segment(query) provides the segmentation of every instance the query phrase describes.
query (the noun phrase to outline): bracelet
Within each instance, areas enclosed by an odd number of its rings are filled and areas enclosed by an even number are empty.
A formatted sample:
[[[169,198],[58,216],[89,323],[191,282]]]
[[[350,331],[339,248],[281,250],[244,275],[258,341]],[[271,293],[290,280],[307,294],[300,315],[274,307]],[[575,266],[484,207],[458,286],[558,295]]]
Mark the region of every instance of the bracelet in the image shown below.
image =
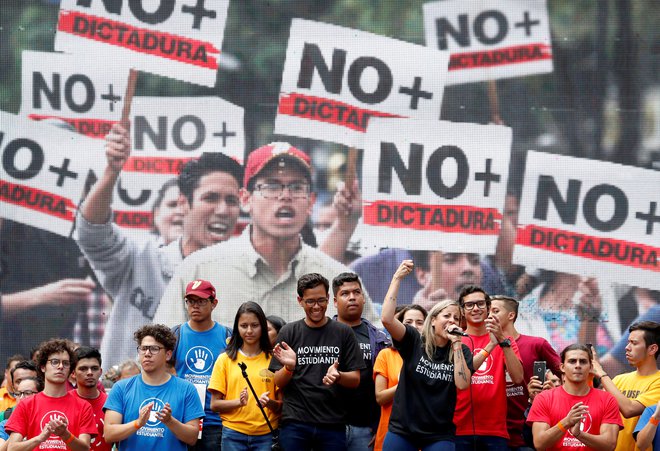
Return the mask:
[[[610,376],[606,373],[602,375],[601,374],[600,379],[606,378],[604,377],[608,377]]]
[[[490,355],[490,351],[489,353],[485,348],[481,350],[480,353],[483,353],[484,358],[486,358]]]
[[[293,370],[289,370],[287,366],[286,368],[286,365],[284,366],[283,367],[288,374],[293,374],[294,372]]]
[[[68,445],[76,439],[76,437],[72,434],[70,434],[70,437],[63,442],[67,445]]]
[[[139,424],[138,420],[135,420],[133,424],[134,428],[137,430],[141,428],[140,424]]]
[[[658,426],[659,422],[660,424],[660,419],[654,418],[656,417],[651,416],[649,419],[649,423],[650,423],[655,426]]]
[[[563,425],[561,421],[560,420],[557,424],[557,426],[563,433],[567,433],[568,432],[564,425]]]

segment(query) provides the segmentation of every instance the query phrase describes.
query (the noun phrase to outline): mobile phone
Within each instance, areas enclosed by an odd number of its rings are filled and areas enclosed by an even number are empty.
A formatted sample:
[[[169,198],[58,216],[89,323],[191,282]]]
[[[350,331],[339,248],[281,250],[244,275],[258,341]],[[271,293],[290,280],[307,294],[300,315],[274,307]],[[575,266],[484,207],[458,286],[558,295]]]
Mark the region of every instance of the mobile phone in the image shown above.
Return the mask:
[[[535,361],[533,367],[533,375],[538,377],[540,381],[543,385],[545,381],[546,371],[547,370],[546,361]]]

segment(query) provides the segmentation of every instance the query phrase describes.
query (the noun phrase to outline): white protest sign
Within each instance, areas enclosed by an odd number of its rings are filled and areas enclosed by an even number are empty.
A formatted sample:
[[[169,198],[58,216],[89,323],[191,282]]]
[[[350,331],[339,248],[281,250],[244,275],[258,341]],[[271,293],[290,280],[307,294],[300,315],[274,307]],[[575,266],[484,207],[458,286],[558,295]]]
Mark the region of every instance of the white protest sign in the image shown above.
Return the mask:
[[[192,159],[199,158],[203,152],[222,152],[242,164],[245,145],[243,109],[218,97],[149,97],[135,96],[133,100],[131,115],[131,133],[132,149],[131,156],[124,167],[113,198],[113,209],[115,213],[115,222],[122,227],[150,229],[152,224],[152,207],[158,191],[167,180],[177,176],[185,163]]]
[[[100,58],[109,62],[129,63],[132,68],[208,86],[214,86],[227,14],[228,0],[115,0],[61,0],[54,50],[67,52],[96,61]]]
[[[102,144],[98,141],[81,135],[0,111],[0,202],[3,217],[65,236],[71,231],[78,203],[82,196],[86,180],[90,170],[89,162],[103,158]]]
[[[21,115],[37,120],[53,118],[62,120],[70,124],[81,134],[94,138],[103,138],[114,123],[120,120],[123,100],[130,69],[100,64],[88,64],[76,56],[62,53],[48,52],[22,51],[22,92]]]
[[[588,276],[596,276],[631,285],[660,290],[660,207],[660,172],[604,162],[530,151],[527,156],[523,191],[519,215],[519,225],[514,255],[514,263]]]
[[[494,252],[500,228],[505,198],[512,137],[511,129],[503,126],[404,119],[374,119],[366,135],[363,166],[363,219],[367,232],[364,236],[381,247],[401,247],[402,243],[409,249],[489,253]]]
[[[361,31],[294,18],[291,27],[282,81],[278,111],[275,123],[275,133],[329,141],[362,148],[364,134],[371,117],[406,117],[431,120],[439,120],[448,61],[448,53]]]
[[[546,0],[443,0],[424,4],[423,8],[426,42],[429,47],[451,52],[447,85],[457,84],[553,72],[551,39]]]

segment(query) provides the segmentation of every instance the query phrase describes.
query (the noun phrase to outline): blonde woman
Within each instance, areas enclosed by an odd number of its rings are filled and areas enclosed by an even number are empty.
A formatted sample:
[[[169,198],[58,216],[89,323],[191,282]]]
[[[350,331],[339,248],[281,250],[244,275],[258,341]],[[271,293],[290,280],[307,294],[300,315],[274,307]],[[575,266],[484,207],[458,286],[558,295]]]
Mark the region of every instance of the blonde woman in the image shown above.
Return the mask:
[[[463,332],[460,327],[461,313],[457,302],[450,300],[441,301],[431,308],[425,321],[421,336],[415,328],[405,325],[395,317],[396,299],[401,281],[412,272],[414,265],[412,260],[404,260],[394,274],[383,304],[381,321],[391,335],[395,346],[404,360],[394,400],[388,431],[383,445],[383,449],[435,451],[453,451],[455,432],[453,421],[457,389],[465,389],[469,387],[473,370],[471,353],[468,347],[461,343],[461,336],[451,332]]]

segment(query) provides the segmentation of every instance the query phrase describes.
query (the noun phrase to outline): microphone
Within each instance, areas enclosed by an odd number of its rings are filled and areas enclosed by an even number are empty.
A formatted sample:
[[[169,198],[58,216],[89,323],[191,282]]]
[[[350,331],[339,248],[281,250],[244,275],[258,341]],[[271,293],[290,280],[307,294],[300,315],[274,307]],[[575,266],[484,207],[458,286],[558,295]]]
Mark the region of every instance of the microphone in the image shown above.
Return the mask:
[[[470,336],[466,333],[461,331],[457,328],[455,328],[448,331],[447,332],[452,335],[467,337]]]

